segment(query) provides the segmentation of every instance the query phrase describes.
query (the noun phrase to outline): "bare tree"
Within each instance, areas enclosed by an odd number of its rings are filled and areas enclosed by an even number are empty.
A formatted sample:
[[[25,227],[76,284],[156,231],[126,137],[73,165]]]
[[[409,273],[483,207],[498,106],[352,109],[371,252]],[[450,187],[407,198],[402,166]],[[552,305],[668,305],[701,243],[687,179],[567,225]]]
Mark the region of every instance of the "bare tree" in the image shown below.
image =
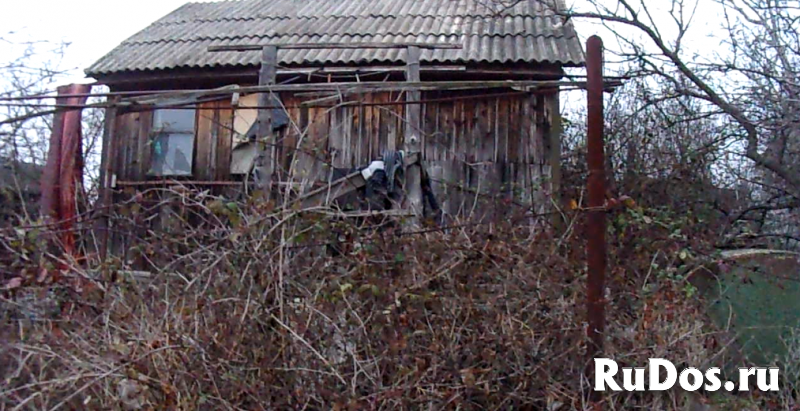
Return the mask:
[[[611,100],[609,115],[612,159],[618,169],[653,175],[658,167],[672,173],[678,168],[690,171],[693,177],[711,179],[714,187],[727,187],[747,194],[746,202],[739,204],[739,210],[726,210],[731,224],[756,221],[761,235],[797,240],[797,210],[800,205],[800,89],[800,36],[800,2],[783,0],[673,0],[662,2],[639,0],[578,0],[573,9],[558,11],[565,18],[601,23],[613,36],[606,38],[607,52],[621,73],[636,79]],[[699,27],[704,21],[714,26],[709,11],[719,14],[712,39],[703,37]],[[699,196],[711,197],[709,192],[699,192]]]
[[[52,93],[57,83],[68,71],[61,68],[61,62],[68,44],[33,40],[26,38],[22,34],[11,32],[0,37],[0,46],[5,51],[4,55],[9,56],[7,60],[0,60],[0,98],[9,98]],[[47,146],[47,137],[49,133],[49,118],[38,114],[51,110],[44,107],[36,101],[26,101],[6,100],[0,106],[0,120],[22,119],[0,125],[0,156],[19,161],[41,165],[45,162]]]
[[[11,32],[0,36],[0,50],[7,59],[0,59],[0,158],[11,164],[24,164],[28,170],[43,166],[46,161],[52,119],[54,99],[19,99],[23,97],[38,96],[54,96],[56,87],[66,82],[70,76],[77,72],[76,68],[65,67],[63,60],[69,46],[68,42],[56,42],[31,39],[20,33]],[[103,110],[91,108],[83,111],[83,131],[84,137],[83,148],[85,183],[88,193],[93,194],[99,168],[100,137],[103,130]]]
[[[572,18],[599,19],[613,32],[620,47],[615,51],[626,61],[636,63],[631,74],[656,76],[668,80],[656,92],[660,99],[689,97],[704,102],[708,112],[717,110],[730,121],[729,136],[741,141],[741,154],[780,183],[780,188],[795,201],[800,199],[800,174],[796,173],[796,151],[791,140],[797,140],[800,117],[800,78],[797,67],[800,62],[800,42],[797,29],[800,16],[800,2],[784,0],[674,0],[655,11],[653,2],[641,0],[586,0],[593,10],[576,9],[561,13]],[[701,56],[685,46],[700,3],[714,3],[726,17],[721,29],[726,32],[720,50]],[[636,33],[643,33],[646,41],[638,41],[627,28],[634,28]]]

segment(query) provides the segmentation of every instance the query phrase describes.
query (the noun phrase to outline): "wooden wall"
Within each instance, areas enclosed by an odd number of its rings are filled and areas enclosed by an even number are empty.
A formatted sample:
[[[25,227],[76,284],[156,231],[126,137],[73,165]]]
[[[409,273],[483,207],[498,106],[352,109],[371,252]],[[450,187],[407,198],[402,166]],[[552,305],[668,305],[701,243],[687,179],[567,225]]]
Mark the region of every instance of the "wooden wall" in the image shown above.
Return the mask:
[[[444,210],[453,215],[483,215],[499,207],[542,205],[548,200],[543,196],[548,188],[550,168],[548,163],[546,138],[548,126],[544,110],[544,97],[532,95],[517,95],[502,97],[465,99],[448,102],[429,103],[423,106],[423,157],[435,190]],[[426,93],[422,99],[433,99],[447,97],[442,93]],[[460,93],[466,97],[470,93]]]
[[[217,180],[222,181],[230,179],[230,167],[232,144],[232,130],[233,112],[229,102],[205,102],[197,108],[196,122],[196,134],[194,151],[192,180],[209,181]],[[116,122],[116,130],[114,134],[115,156],[114,168],[117,181],[136,182],[151,179],[147,174],[150,167],[151,148],[150,144],[153,114],[151,110],[118,114]]]
[[[547,196],[550,174],[548,132],[551,117],[545,108],[547,100],[554,96],[524,95],[489,97],[474,96],[474,92],[424,92],[422,100],[458,97],[458,100],[430,102],[422,106],[422,140],[424,164],[431,178],[439,201],[447,213],[464,215],[477,210],[494,207],[488,203],[502,201],[502,205],[542,206],[549,202]],[[292,180],[305,190],[329,179],[331,167],[347,169],[366,165],[386,151],[403,147],[404,126],[404,105],[370,105],[402,101],[403,95],[394,91],[357,96],[360,101],[369,105],[349,105],[338,107],[300,107],[303,99],[286,92],[280,96],[291,118],[290,126],[277,137],[276,160],[281,181]],[[236,114],[227,101],[203,103],[198,110],[192,180],[222,181],[235,179],[230,174],[230,160],[233,147],[233,119]],[[149,142],[152,112],[119,114],[116,129],[116,173],[118,181],[143,181],[148,179],[150,149]]]
[[[116,129],[113,143],[115,152],[114,161],[116,181],[137,181],[144,180],[150,163],[149,133],[152,121],[152,112],[133,112],[118,115],[116,122]]]

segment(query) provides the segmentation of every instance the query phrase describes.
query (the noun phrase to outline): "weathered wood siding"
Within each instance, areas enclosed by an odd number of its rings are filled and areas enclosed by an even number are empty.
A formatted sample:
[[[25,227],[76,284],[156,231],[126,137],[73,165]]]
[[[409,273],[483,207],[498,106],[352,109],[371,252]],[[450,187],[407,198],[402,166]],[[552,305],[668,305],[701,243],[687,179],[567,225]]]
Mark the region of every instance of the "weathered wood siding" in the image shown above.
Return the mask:
[[[232,145],[233,110],[228,102],[219,101],[202,104],[197,112],[196,132],[193,169],[193,179],[205,181],[225,181],[230,179],[230,169]]]
[[[422,105],[421,126],[423,164],[431,178],[438,199],[446,212],[453,215],[467,215],[483,209],[494,209],[490,203],[502,201],[504,206],[539,207],[548,203],[549,179],[551,172],[548,134],[552,116],[545,109],[547,100],[555,97],[539,95],[517,95],[497,97],[482,97],[473,92],[424,92],[422,100],[465,97],[457,100],[428,102]],[[404,136],[404,105],[372,105],[402,101],[403,95],[397,91],[359,96],[359,101],[370,105],[347,105],[335,107],[301,107],[301,103],[309,98],[282,92],[281,97],[292,123],[276,137],[275,162],[280,181],[299,183],[302,190],[330,179],[331,167],[347,169],[366,165],[387,150],[401,149]],[[235,112],[227,101],[202,103],[198,110],[192,180],[217,181],[231,180],[230,168]],[[120,114],[117,123],[116,175],[118,181],[145,181],[150,164],[150,134],[152,112]]]
[[[539,95],[516,95],[501,97],[465,99],[448,102],[429,103],[423,106],[423,158],[435,190],[444,210],[453,215],[485,214],[494,209],[499,201],[507,211],[509,205],[527,206],[544,204],[550,168],[547,162],[545,139],[548,123],[543,109],[544,97]],[[424,94],[424,99],[435,99],[449,96],[439,91]]]
[[[116,154],[114,163],[115,167],[116,180],[135,181],[144,180],[149,166],[149,160],[150,154],[148,142],[152,116],[152,112],[132,112],[119,115],[116,124],[115,142]]]
[[[232,132],[233,110],[228,102],[208,102],[200,105],[196,111],[196,130],[192,180],[228,180],[230,176],[230,164],[232,145]],[[147,181],[150,162],[153,115],[152,111],[139,111],[119,114],[116,123],[116,152],[114,168],[117,181]]]

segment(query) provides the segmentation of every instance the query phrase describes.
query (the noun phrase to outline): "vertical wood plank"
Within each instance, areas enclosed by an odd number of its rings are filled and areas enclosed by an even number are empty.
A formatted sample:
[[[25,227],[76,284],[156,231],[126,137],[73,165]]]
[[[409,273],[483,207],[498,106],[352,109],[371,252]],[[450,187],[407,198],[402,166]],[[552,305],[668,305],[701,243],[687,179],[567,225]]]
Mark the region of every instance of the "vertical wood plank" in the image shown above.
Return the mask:
[[[508,139],[509,123],[511,120],[509,116],[509,110],[513,98],[498,98],[497,112],[496,117],[496,142],[494,160],[496,162],[503,162],[507,161],[507,153]]]
[[[495,98],[494,104],[493,115],[493,141],[492,156],[491,160],[494,164],[498,161],[500,140],[500,102],[505,99],[499,98]]]
[[[352,134],[352,110],[350,106],[341,107],[341,114],[340,121],[344,143],[345,158],[347,165],[346,167],[351,168],[358,166],[358,158],[356,154],[357,145]]]
[[[119,100],[119,97],[110,97],[108,101],[110,105],[105,112],[103,142],[100,171],[100,199],[101,213],[102,217],[99,221],[98,229],[99,229],[100,246],[99,253],[101,261],[105,261],[108,254],[110,222],[109,215],[109,207],[111,207],[113,199],[111,183],[113,174],[115,169],[116,152],[117,148],[116,139],[117,115],[118,111],[115,105]]]
[[[210,180],[214,180],[217,174],[217,170],[219,166],[217,159],[217,153],[220,137],[220,122],[221,120],[220,115],[219,102],[213,105],[213,114],[211,134],[209,142],[209,168],[208,177]]]
[[[224,181],[230,180],[230,174],[232,150],[233,138],[233,129],[234,113],[229,104],[221,104],[219,109],[218,140],[215,162],[217,164],[215,180]]]
[[[507,154],[506,161],[513,163],[520,161],[519,152],[520,145],[519,144],[524,132],[523,127],[523,119],[527,112],[523,109],[524,103],[521,103],[521,99],[516,99],[512,105],[512,108],[510,114],[510,130],[507,146]]]
[[[358,120],[357,131],[360,143],[362,146],[361,160],[365,163],[374,159],[371,136],[368,131],[367,118],[369,115],[369,110],[364,106],[357,106]],[[358,96],[359,101],[363,102],[365,101],[364,96]]]
[[[294,178],[301,184],[299,190],[301,194],[306,191],[309,177],[312,169],[314,160],[312,154],[314,152],[312,139],[308,132],[308,107],[302,105],[298,114],[299,116],[297,125],[300,130],[301,136],[303,140],[295,154],[295,162],[293,165]],[[300,103],[300,99],[296,99],[296,103]]]
[[[128,163],[130,158],[129,149],[133,116],[134,113],[126,113],[122,118],[120,125],[120,131],[119,154],[120,158],[117,164],[117,177],[121,180],[128,180]]]
[[[394,117],[390,110],[387,106],[376,106],[378,110],[379,121],[378,125],[379,129],[378,131],[381,144],[381,153],[388,150],[392,151],[397,149],[397,136],[393,132],[391,125],[394,121]],[[381,103],[389,101],[389,93],[381,93],[376,96],[376,102]]]
[[[290,178],[294,181],[296,177],[296,165],[299,158],[298,150],[303,148],[297,145],[304,143],[301,141],[302,133],[302,129],[299,129],[300,119],[300,109],[297,107],[301,105],[301,100],[292,93],[281,93],[280,97],[283,104],[286,108],[286,113],[289,119],[289,124],[286,128],[284,133],[281,137],[279,145],[281,149],[280,159],[279,163],[284,171],[285,169],[286,181]]]
[[[536,108],[537,104],[537,95],[531,95],[526,106],[526,112],[523,118],[523,129],[522,138],[520,142],[521,154],[520,163],[527,164],[531,163],[534,159],[532,148],[533,140],[535,133],[536,122],[538,121]]]
[[[309,121],[307,138],[312,147],[312,164],[309,179],[313,181],[319,180],[324,181],[328,181],[328,174],[332,159],[332,150],[330,146],[330,117],[327,109],[315,107],[308,109],[308,115]]]
[[[368,161],[368,157],[366,154],[368,150],[368,143],[362,139],[361,128],[360,126],[362,107],[356,106],[349,107],[350,115],[350,131],[354,147],[354,163],[359,165],[364,164]]]
[[[259,154],[256,165],[259,169],[260,179],[259,184],[268,199],[272,196],[270,194],[272,187],[272,175],[275,171],[275,142],[272,133],[272,110],[260,108],[258,112],[257,122],[258,126],[258,138],[264,142],[259,144]],[[277,72],[277,48],[275,45],[262,47],[261,68],[259,74],[259,86],[275,85]],[[270,105],[270,92],[259,93],[258,104],[261,107],[266,107]]]
[[[329,141],[328,145],[333,157],[333,166],[337,168],[346,168],[348,164],[346,145],[342,128],[343,109],[339,107],[332,110],[328,137]]]
[[[405,135],[407,126],[406,122],[408,106],[400,105],[388,106],[393,120],[393,134],[395,137],[395,147],[404,147],[405,143]],[[387,98],[387,101],[391,102],[398,101],[403,98],[402,93],[391,92]],[[416,106],[419,108],[422,106],[418,105]],[[417,125],[419,129],[421,126]]]
[[[140,114],[139,129],[139,134],[137,152],[138,164],[136,181],[145,181],[151,164],[151,136],[153,112],[151,111],[145,111]]]
[[[426,162],[438,160],[438,148],[442,139],[437,130],[439,103],[428,103],[422,107],[422,119],[423,123],[422,128],[422,157]],[[438,94],[432,92],[424,93],[423,98],[427,100],[437,98]]]
[[[378,158],[380,151],[380,145],[377,134],[375,132],[374,121],[374,106],[363,106],[364,114],[364,119],[362,128],[365,136],[369,142],[370,158]],[[363,96],[365,103],[371,103],[373,100],[371,95],[368,94]]]
[[[448,193],[448,187],[444,180],[444,174],[445,168],[443,162],[439,160],[427,160],[425,164],[431,183],[431,187],[441,209],[446,212],[448,209],[451,199]]]
[[[477,100],[472,104],[467,104],[468,109],[467,116],[467,126],[465,130],[467,138],[465,139],[466,147],[466,158],[468,163],[473,164],[479,161],[478,158],[478,149],[481,139],[479,126],[480,118],[479,120],[480,113],[483,109],[485,103],[481,100]]]
[[[195,143],[193,169],[193,177],[199,180],[208,180],[212,178],[211,171],[211,147],[213,143],[214,131],[216,127],[214,123],[215,111],[215,102],[208,102],[200,105],[197,112],[197,124],[195,136]]]
[[[421,113],[419,104],[412,104],[405,107],[406,119],[404,141],[404,150],[409,154],[421,153]],[[408,166],[406,172],[406,189],[408,204],[408,208],[418,217],[422,217],[424,212],[422,194],[421,179],[422,171],[420,163]],[[407,54],[407,80],[413,82],[420,82],[420,51],[419,47],[408,47]],[[419,90],[408,91],[406,96],[408,102],[417,102],[421,100],[421,94]]]
[[[463,161],[466,161],[465,148],[465,135],[464,130],[466,122],[465,105],[465,101],[461,100],[457,100],[453,106],[453,116],[454,128],[452,154],[453,158]]]
[[[435,111],[432,112],[433,122],[432,127],[433,135],[435,138],[433,142],[434,155],[432,156],[437,160],[442,160],[442,148],[446,147],[447,141],[447,133],[442,133],[441,125],[442,127],[441,121],[442,105],[443,104],[439,103],[435,105]]]
[[[447,136],[447,139],[442,146],[443,151],[442,152],[441,160],[449,160],[454,158],[456,139],[456,134],[454,116],[455,109],[453,102],[445,103],[440,110],[440,129],[443,134]]]
[[[118,127],[119,135],[119,150],[116,164],[117,166],[117,178],[120,180],[130,180],[135,179],[135,172],[137,165],[135,164],[139,137],[139,118],[140,114],[137,112],[131,112],[121,116]]]
[[[549,142],[548,146],[547,163],[549,167],[550,175],[551,194],[555,203],[559,206],[562,206],[561,189],[562,174],[561,167],[561,159],[562,149],[561,142],[562,130],[559,95],[557,92],[546,97],[546,108],[548,119],[548,129],[546,133]],[[557,218],[559,224],[560,226],[560,218]]]
[[[116,133],[115,140],[115,148],[113,151],[114,158],[112,171],[109,176],[109,184],[113,183],[113,180],[121,180],[124,166],[122,164],[125,160],[124,154],[125,148],[124,138],[127,134],[126,129],[127,113],[120,113],[117,117],[115,124]]]
[[[495,126],[496,114],[496,99],[485,99],[481,105],[481,109],[477,116],[476,128],[476,161],[480,163],[484,163],[493,161],[496,143],[496,131]]]

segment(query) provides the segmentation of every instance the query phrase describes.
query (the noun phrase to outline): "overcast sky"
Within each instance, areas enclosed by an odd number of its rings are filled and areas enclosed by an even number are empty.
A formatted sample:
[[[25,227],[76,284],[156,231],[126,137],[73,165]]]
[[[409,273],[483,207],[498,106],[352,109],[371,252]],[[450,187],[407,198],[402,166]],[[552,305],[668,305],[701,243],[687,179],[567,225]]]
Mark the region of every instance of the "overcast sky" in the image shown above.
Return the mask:
[[[19,32],[33,40],[67,41],[71,43],[63,67],[75,69],[76,77],[69,80],[77,81],[83,78],[83,70],[117,45],[156,20],[181,6],[186,0],[4,0],[0,17],[0,36],[11,31]],[[700,0],[699,16],[694,23],[693,39],[698,48],[712,48],[720,44],[716,41],[708,41],[708,35],[720,26],[720,17],[711,0]],[[596,33],[603,34],[602,28],[584,21],[577,26],[580,35],[584,38]],[[669,18],[663,13],[663,29],[671,26]],[[569,0],[567,4],[584,5],[584,0]],[[607,32],[605,36],[608,47],[613,47],[611,36]],[[651,4],[667,6],[668,0],[659,0]]]
[[[71,44],[68,50],[64,67],[80,69],[75,73],[81,77],[83,70],[117,45],[156,20],[183,5],[188,0],[10,0],[1,0],[3,4],[0,14],[0,35],[13,31],[23,34],[32,40],[69,41]]]

